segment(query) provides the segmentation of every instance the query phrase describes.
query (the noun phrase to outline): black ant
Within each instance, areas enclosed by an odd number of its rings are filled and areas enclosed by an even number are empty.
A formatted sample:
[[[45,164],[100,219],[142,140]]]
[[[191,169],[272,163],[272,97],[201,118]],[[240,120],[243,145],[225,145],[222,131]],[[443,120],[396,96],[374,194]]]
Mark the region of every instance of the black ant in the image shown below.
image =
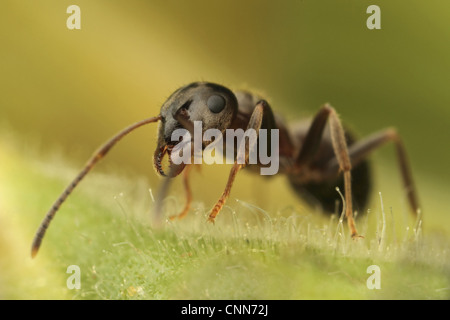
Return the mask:
[[[385,129],[358,141],[344,128],[334,108],[328,104],[323,105],[312,120],[300,122],[288,127],[282,120],[275,116],[267,102],[248,92],[234,92],[221,85],[205,82],[195,82],[181,88],[174,92],[163,105],[158,116],[146,119],[129,126],[109,140],[93,155],[84,168],[65,190],[52,206],[37,231],[32,246],[32,258],[36,255],[44,235],[57,210],[77,185],[101,158],[123,137],[138,127],[159,121],[157,148],[154,154],[154,164],[158,174],[172,178],[183,172],[183,179],[187,200],[183,211],[173,218],[182,218],[188,213],[192,197],[188,181],[191,164],[174,164],[171,160],[171,152],[177,143],[170,140],[174,130],[183,128],[192,132],[194,121],[202,121],[204,131],[213,128],[223,132],[227,129],[271,129],[279,129],[279,172],[286,174],[292,187],[298,195],[307,200],[316,199],[326,212],[336,212],[336,186],[344,190],[345,200],[345,213],[352,238],[360,237],[357,231],[353,216],[353,205],[362,210],[367,203],[371,180],[367,157],[374,150],[390,141],[394,142],[402,178],[412,212],[418,214],[419,204],[404,146],[396,130],[392,128]],[[238,172],[245,167],[257,167],[263,164],[238,163],[234,162],[225,189],[209,215],[209,221],[213,222],[227,200],[234,180]],[[169,173],[165,173],[162,167],[162,159],[169,154]],[[167,188],[163,188],[163,195]]]

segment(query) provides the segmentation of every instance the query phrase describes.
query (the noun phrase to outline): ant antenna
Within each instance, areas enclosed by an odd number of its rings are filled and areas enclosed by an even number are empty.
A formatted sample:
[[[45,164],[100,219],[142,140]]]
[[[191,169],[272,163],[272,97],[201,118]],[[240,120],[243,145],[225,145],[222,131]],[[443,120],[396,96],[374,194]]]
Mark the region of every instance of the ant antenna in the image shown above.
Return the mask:
[[[67,198],[78,184],[85,177],[98,161],[102,159],[119,140],[132,131],[144,125],[162,120],[159,114],[158,116],[149,118],[138,122],[129,126],[118,133],[100,147],[92,156],[81,171],[67,187],[55,202],[44,218],[36,233],[32,244],[31,253],[31,257],[34,258],[37,254],[46,231],[51,221],[62,204]]]

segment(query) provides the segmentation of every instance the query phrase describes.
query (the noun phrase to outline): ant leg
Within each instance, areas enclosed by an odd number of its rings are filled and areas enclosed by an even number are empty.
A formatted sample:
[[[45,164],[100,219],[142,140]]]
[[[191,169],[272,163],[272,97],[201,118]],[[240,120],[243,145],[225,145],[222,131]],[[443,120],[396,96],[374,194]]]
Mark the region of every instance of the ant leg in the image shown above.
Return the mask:
[[[408,200],[412,211],[416,216],[419,210],[419,202],[406,152],[402,141],[397,131],[393,128],[388,128],[373,134],[355,143],[349,147],[349,154],[352,165],[355,166],[366,158],[367,158],[370,153],[388,142],[393,141],[395,145],[397,155],[398,163],[401,173],[404,187],[407,193]],[[332,159],[328,165],[328,172],[334,172],[337,168],[337,164],[335,159]]]
[[[271,129],[276,129],[275,122],[273,113],[270,107],[266,101],[262,100],[256,104],[256,106],[253,111],[246,129],[252,129],[256,130],[257,137],[259,134],[259,129],[268,129],[269,133]],[[215,218],[219,213],[224,205],[230,193],[232,185],[237,174],[239,170],[243,168],[248,164],[249,158],[249,151],[254,146],[250,146],[250,141],[247,145],[245,143],[246,139],[244,138],[241,143],[245,144],[245,164],[240,163],[236,160],[230,172],[229,178],[224,191],[219,199],[213,208],[209,216],[208,221],[214,223]]]
[[[215,219],[215,218],[219,213],[224,205],[230,193],[232,185],[236,176],[238,172],[243,166],[242,164],[235,163],[232,168],[225,189],[222,194],[218,201],[217,201],[208,218],[208,221],[214,223]]]
[[[346,141],[343,127],[339,118],[333,107],[327,105],[323,108],[329,108],[331,136],[334,151],[339,164],[339,169],[343,171],[344,179],[346,216],[348,225],[351,231],[352,238],[360,237],[357,231],[353,216],[351,186],[351,168],[352,168]]]
[[[328,108],[324,105],[319,111],[314,118],[309,128],[303,144],[297,157],[294,164],[295,168],[294,169],[295,172],[299,172],[302,168],[308,165],[313,159],[319,147],[328,118],[330,112]]]
[[[186,195],[186,201],[185,206],[183,210],[180,214],[172,216],[169,218],[170,220],[181,219],[185,217],[188,214],[192,200],[192,194],[191,189],[189,183],[189,175],[192,165],[188,165],[183,172],[183,183]]]
[[[326,103],[319,111],[314,118],[305,139],[299,154],[296,158],[294,172],[298,172],[312,161],[320,144],[327,121],[329,121],[333,149],[336,156],[337,168],[342,171],[344,176],[345,212],[348,224],[352,237],[358,237],[358,233],[356,227],[353,217],[351,186],[351,164],[343,127],[339,118],[334,108]]]

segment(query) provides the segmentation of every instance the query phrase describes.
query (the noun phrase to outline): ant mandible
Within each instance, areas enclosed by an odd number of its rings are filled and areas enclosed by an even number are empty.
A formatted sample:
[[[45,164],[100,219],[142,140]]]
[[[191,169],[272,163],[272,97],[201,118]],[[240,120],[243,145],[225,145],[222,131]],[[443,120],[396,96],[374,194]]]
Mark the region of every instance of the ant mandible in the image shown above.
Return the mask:
[[[126,128],[107,141],[90,159],[82,170],[63,192],[50,209],[36,233],[32,246],[32,258],[36,255],[48,226],[59,208],[76,186],[94,166],[119,140],[132,131],[146,124],[159,122],[157,146],[154,155],[154,165],[158,174],[172,178],[183,172],[183,179],[187,200],[184,208],[180,214],[170,218],[182,218],[188,213],[192,197],[188,181],[191,164],[173,164],[170,155],[176,143],[170,140],[173,131],[180,128],[192,131],[194,121],[202,121],[204,130],[214,128],[223,132],[227,129],[279,129],[279,172],[286,174],[292,187],[298,195],[307,200],[316,199],[326,212],[335,212],[336,185],[345,191],[345,214],[352,239],[359,237],[353,216],[353,204],[361,210],[367,203],[371,179],[367,158],[370,153],[391,140],[395,146],[403,183],[412,212],[416,215],[419,210],[419,203],[405,149],[397,131],[392,128],[382,130],[358,141],[344,128],[334,108],[328,104],[323,105],[311,120],[296,123],[288,127],[280,118],[275,115],[267,102],[248,92],[240,91],[233,92],[224,86],[207,82],[194,82],[175,91],[162,106],[159,115],[138,122]],[[228,198],[235,177],[240,170],[247,166],[262,166],[258,161],[257,165],[234,162],[225,189],[209,215],[209,221],[213,222]],[[162,167],[162,159],[169,154],[169,173],[165,173]],[[357,187],[352,189],[352,184]]]

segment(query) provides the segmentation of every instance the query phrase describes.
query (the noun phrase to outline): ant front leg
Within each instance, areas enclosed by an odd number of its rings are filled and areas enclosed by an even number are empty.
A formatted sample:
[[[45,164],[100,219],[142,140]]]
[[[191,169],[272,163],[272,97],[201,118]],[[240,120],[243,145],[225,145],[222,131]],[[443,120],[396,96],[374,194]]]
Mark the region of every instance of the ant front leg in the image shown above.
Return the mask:
[[[192,200],[192,194],[191,189],[189,183],[189,175],[192,165],[188,165],[183,172],[183,183],[186,195],[186,201],[185,206],[182,212],[177,215],[174,215],[169,218],[170,220],[181,219],[185,217],[188,214]]]
[[[232,185],[237,174],[240,169],[244,166],[235,162],[232,168],[224,191],[212,210],[208,218],[208,221],[214,223],[216,217],[219,213],[224,205],[230,193]]]
[[[252,129],[256,131],[257,138],[259,135],[259,129],[267,129],[270,133],[270,129],[274,129],[276,128],[274,115],[269,105],[266,101],[262,100],[256,104],[256,106],[253,111],[246,129]],[[229,178],[224,191],[219,199],[213,208],[209,216],[208,221],[214,223],[216,217],[220,212],[229,196],[232,186],[236,176],[240,169],[244,168],[248,164],[249,160],[249,153],[252,147],[249,144],[245,144],[245,159],[244,163],[239,163],[239,155],[230,172]],[[245,137],[243,138],[241,143],[245,143]]]

